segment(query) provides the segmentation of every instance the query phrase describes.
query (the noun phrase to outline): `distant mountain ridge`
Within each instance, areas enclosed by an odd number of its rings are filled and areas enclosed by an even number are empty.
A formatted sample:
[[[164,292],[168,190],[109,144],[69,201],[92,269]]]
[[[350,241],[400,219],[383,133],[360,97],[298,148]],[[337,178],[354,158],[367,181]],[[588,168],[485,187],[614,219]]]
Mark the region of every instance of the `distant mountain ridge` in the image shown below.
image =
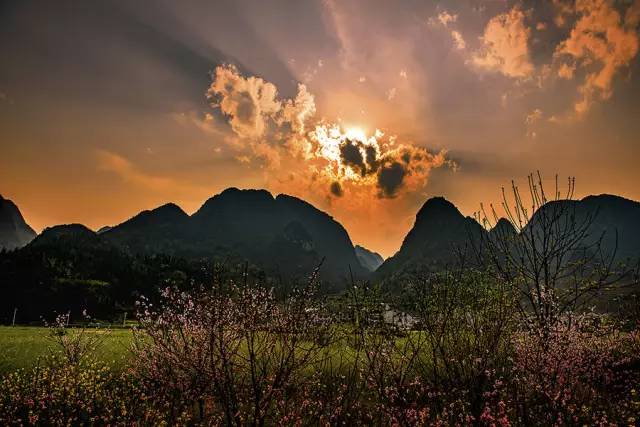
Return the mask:
[[[274,196],[265,190],[239,190],[232,187],[209,199],[192,215],[188,215],[179,206],[170,203],[138,214],[118,225],[93,231],[81,224],[58,225],[46,229],[25,246],[15,251],[0,252],[0,321],[19,306],[22,318],[37,319],[45,312],[75,310],[77,315],[85,307],[107,316],[132,305],[139,295],[152,295],[158,287],[167,285],[186,286],[211,280],[214,261],[226,264],[232,277],[251,277],[279,292],[287,292],[291,285],[303,281],[323,261],[320,273],[324,293],[342,292],[349,284],[351,272],[355,279],[371,279],[392,294],[402,295],[404,285],[423,274],[457,266],[457,251],[467,249],[470,236],[482,237],[518,233],[509,221],[502,219],[490,230],[486,230],[470,217],[465,217],[453,204],[441,197],[427,200],[417,213],[413,228],[407,234],[399,251],[387,260],[361,246],[354,246],[346,230],[335,219],[304,201],[287,195]],[[548,204],[542,209],[552,209],[560,203],[568,203],[578,218],[598,212],[592,225],[591,238],[606,232],[605,244],[609,249],[616,242],[614,230],[618,232],[618,259],[640,257],[640,203],[614,196],[602,195]],[[12,224],[22,224],[16,206],[8,203]],[[537,216],[545,211],[536,212],[529,226],[535,226]],[[36,234],[32,232],[26,236],[29,240]]]
[[[505,218],[500,219],[493,229],[487,231],[473,218],[464,216],[453,204],[440,196],[427,200],[417,214],[414,225],[405,238],[399,251],[383,263],[376,272],[377,278],[391,281],[410,275],[427,271],[433,271],[457,264],[456,251],[463,250],[469,243],[471,237],[476,240],[484,235],[496,234],[500,235],[517,233],[515,227]],[[638,260],[640,256],[640,203],[617,196],[604,195],[588,196],[580,200],[553,201],[546,204],[532,216],[531,220],[527,226],[535,226],[545,209],[552,209],[560,204],[568,204],[578,221],[588,218],[592,218],[588,239],[596,239],[603,235],[602,247],[610,256],[615,252],[617,262],[627,259]]]
[[[304,201],[294,197],[282,194],[275,197],[266,190],[240,190],[236,188],[229,188],[205,201],[199,210],[190,216],[175,204],[166,204],[155,209],[142,212],[132,218],[101,233],[104,239],[134,253],[161,253],[192,258],[244,259],[283,275],[300,277],[307,276],[322,262],[321,272],[328,278],[337,279],[348,276],[350,269],[359,277],[365,277],[368,271],[360,265],[350,238],[344,227],[327,214]]]
[[[586,221],[591,222],[586,237],[590,243],[602,238],[601,246],[605,251],[605,255],[610,256],[615,255],[615,261],[621,261],[628,259],[637,260],[640,256],[640,202],[635,201],[618,196],[606,194],[588,196],[580,200],[565,200],[549,202],[536,212],[527,226],[535,226],[543,212],[561,206],[561,205],[573,215],[579,224]]]
[[[375,279],[396,279],[400,276],[445,268],[457,263],[457,251],[468,246],[469,238],[498,233],[518,233],[507,219],[500,219],[493,229],[487,231],[471,217],[465,217],[453,204],[442,197],[428,199],[417,213],[415,223],[404,239],[399,251],[387,260],[361,246],[354,246],[345,228],[329,215],[300,199],[282,194],[275,197],[266,190],[243,190],[229,188],[205,201],[194,214],[188,215],[177,204],[169,203],[140,213],[118,225],[101,229],[97,234],[81,225],[58,226],[47,229],[33,242],[34,246],[62,238],[65,232],[87,239],[91,233],[93,241],[112,245],[134,254],[163,254],[194,259],[238,260],[243,259],[276,273],[288,276],[304,277],[323,261],[322,273],[330,280],[347,278],[350,270],[358,277],[366,277],[375,270]],[[586,197],[581,200],[549,202],[533,215],[531,224],[535,224],[537,216],[559,204],[570,204],[578,218],[593,214],[594,218],[590,235],[594,238],[605,233],[604,246],[612,252],[617,243],[617,259],[640,258],[640,202],[604,194]],[[37,235],[25,222],[15,204],[0,197],[2,205],[2,244],[10,248],[22,247]]]
[[[368,270],[372,272],[376,270],[384,262],[384,258],[379,254],[375,252],[369,250],[359,245],[356,245],[355,248],[356,255],[361,265]]]
[[[3,198],[0,194],[0,249],[5,249],[10,250],[23,247],[36,237],[36,233],[25,221],[18,207],[11,200]]]

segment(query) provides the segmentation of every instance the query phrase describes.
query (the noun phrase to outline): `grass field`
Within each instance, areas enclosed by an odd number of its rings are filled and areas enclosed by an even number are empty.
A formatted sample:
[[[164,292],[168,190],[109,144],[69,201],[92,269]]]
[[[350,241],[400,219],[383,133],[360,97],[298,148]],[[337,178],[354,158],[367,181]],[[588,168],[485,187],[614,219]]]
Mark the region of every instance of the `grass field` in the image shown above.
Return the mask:
[[[42,327],[22,327],[0,326],[0,376],[19,368],[29,368],[35,366],[39,359],[55,350],[55,343],[48,337],[49,329]],[[108,332],[96,352],[98,359],[103,362],[110,364],[117,368],[125,364],[132,336],[131,329],[115,329]],[[89,330],[89,333],[106,333],[103,329]]]

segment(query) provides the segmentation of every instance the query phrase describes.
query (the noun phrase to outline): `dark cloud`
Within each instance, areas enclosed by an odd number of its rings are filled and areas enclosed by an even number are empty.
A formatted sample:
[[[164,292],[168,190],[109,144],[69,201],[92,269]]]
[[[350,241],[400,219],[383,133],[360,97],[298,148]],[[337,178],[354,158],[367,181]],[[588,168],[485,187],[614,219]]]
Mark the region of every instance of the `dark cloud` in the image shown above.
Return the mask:
[[[381,168],[378,174],[378,179],[377,183],[380,190],[379,196],[382,198],[391,198],[395,197],[399,188],[401,187],[407,172],[404,166],[398,162],[394,162],[389,165]]]
[[[366,146],[365,149],[366,161],[372,171],[376,171],[379,167],[379,163],[377,157],[377,152],[375,147],[371,146]]]
[[[356,170],[358,170],[362,176],[366,175],[367,171],[367,166],[364,160],[365,160],[360,149],[361,143],[354,140],[346,139],[344,143],[340,147],[340,154],[342,158],[343,164],[351,167]]]
[[[407,152],[406,152],[402,154],[401,158],[405,164],[409,164],[409,163],[411,159],[411,153]],[[421,155],[417,154],[416,156],[416,160],[420,160],[419,156]]]
[[[333,181],[330,186],[330,193],[337,197],[342,197],[344,193],[342,187],[340,183],[336,181]]]
[[[340,148],[340,152],[343,164],[348,166],[360,173],[361,176],[369,175],[376,172],[379,168],[380,164],[376,147],[372,145],[368,145],[358,140],[345,139],[344,143],[341,144]]]

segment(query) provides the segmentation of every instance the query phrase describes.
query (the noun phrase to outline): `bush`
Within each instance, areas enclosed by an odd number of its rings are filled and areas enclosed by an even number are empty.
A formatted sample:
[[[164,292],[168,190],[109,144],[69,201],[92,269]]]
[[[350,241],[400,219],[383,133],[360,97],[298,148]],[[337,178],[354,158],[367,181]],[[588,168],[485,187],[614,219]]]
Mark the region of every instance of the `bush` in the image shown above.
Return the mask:
[[[602,317],[566,315],[550,329],[536,331],[518,324],[511,294],[478,272],[468,271],[463,274],[436,275],[413,285],[412,304],[404,305],[414,321],[413,328],[390,321],[380,290],[360,285],[350,290],[346,315],[332,316],[316,295],[314,282],[279,301],[270,289],[227,282],[189,292],[167,287],[156,304],[143,299],[139,306],[140,327],[135,332],[132,367],[120,372],[90,361],[95,337],[81,328],[69,330],[63,319],[52,325],[51,333],[57,348],[33,369],[14,372],[0,380],[0,424],[15,425],[277,425],[489,425],[633,425],[640,408],[640,335],[637,330],[622,333]]]
[[[640,383],[640,338],[637,332],[622,333],[612,327],[594,325],[574,316],[558,323],[548,336],[529,332],[520,334],[515,341],[515,364],[513,374],[514,394],[517,398],[516,405],[518,419],[525,424],[537,423],[545,425],[631,423],[640,410],[640,401],[637,395],[637,390]]]

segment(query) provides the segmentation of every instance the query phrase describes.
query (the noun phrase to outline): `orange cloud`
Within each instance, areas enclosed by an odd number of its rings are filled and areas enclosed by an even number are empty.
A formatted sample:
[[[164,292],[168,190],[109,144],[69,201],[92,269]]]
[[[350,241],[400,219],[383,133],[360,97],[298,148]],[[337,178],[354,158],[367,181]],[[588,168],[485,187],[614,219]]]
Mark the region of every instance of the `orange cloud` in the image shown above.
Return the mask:
[[[117,154],[103,150],[98,150],[96,154],[98,159],[98,168],[102,170],[114,173],[125,182],[154,192],[165,192],[168,190],[174,190],[182,186],[170,178],[147,174],[141,171],[127,159]]]
[[[227,118],[231,128],[238,135],[238,143],[246,149],[243,155],[236,156],[244,163],[250,165],[253,159],[259,159],[266,165],[265,172],[267,179],[286,180],[294,176],[297,185],[322,186],[324,195],[333,197],[356,191],[380,198],[394,198],[404,191],[410,191],[425,185],[431,170],[450,163],[445,156],[445,150],[435,154],[423,148],[404,143],[397,143],[395,136],[386,137],[377,129],[373,135],[367,136],[364,131],[354,128],[344,129],[341,124],[315,119],[316,108],[314,96],[303,85],[299,85],[296,99],[278,99],[276,86],[257,77],[243,77],[235,67],[225,65],[216,68],[208,93],[214,107],[220,108]]]
[[[638,52],[639,43],[636,29],[640,18],[640,2],[636,0],[628,9],[624,20],[609,0],[578,0],[575,5],[575,12],[579,17],[571,31],[569,37],[558,45],[555,52],[555,56],[564,62],[559,70],[559,76],[569,79],[573,77],[573,69],[581,68],[587,71],[583,81],[578,89],[582,98],[574,104],[574,109],[577,114],[584,114],[594,102],[610,98],[613,92],[612,87],[613,79],[620,69],[628,65]],[[568,65],[566,61],[574,62]]]
[[[455,47],[459,50],[464,50],[466,47],[466,43],[463,37],[459,31],[453,30],[451,32],[451,36],[454,42]]]
[[[525,124],[527,128],[526,136],[529,138],[534,139],[537,137],[537,133],[534,129],[536,123],[540,121],[543,117],[543,113],[541,109],[536,108],[528,114],[525,118]]]
[[[221,66],[216,68],[213,82],[207,93],[210,99],[217,103],[221,110],[229,119],[230,125],[237,134],[243,137],[256,138],[264,135],[267,124],[267,120],[280,111],[282,107],[281,103],[276,100],[277,92],[276,86],[259,78],[253,77],[245,78],[240,75],[234,66]]]
[[[442,25],[447,28],[448,24],[456,22],[458,17],[456,14],[452,14],[445,10],[441,12],[435,17],[430,17],[427,23],[432,26]]]
[[[575,65],[571,65],[569,64],[563,63],[558,70],[558,75],[559,77],[567,80],[571,80],[573,77],[576,69]]]
[[[473,55],[471,63],[480,69],[501,73],[511,78],[523,78],[528,77],[533,73],[534,69],[529,56],[528,43],[530,32],[524,22],[525,15],[520,8],[514,7],[509,12],[497,15],[490,20],[484,30],[484,34],[481,38],[483,45],[481,49]]]

